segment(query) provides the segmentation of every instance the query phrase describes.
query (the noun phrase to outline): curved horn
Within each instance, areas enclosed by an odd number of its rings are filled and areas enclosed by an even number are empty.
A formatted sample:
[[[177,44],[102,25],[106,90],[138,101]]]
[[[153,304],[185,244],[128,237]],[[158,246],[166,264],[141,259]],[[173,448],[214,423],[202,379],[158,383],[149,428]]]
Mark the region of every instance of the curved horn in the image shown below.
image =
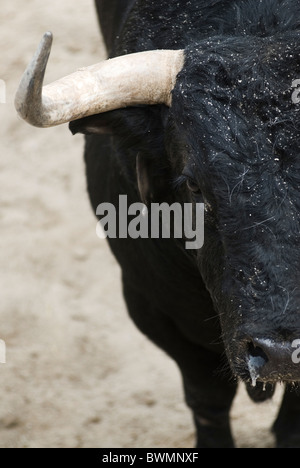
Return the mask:
[[[129,106],[161,104],[171,105],[171,93],[175,85],[177,74],[182,70],[184,59],[184,50],[158,50],[127,55],[104,61],[92,66],[81,69],[74,73],[53,83],[43,87],[43,81],[52,45],[53,35],[48,32],[44,36],[30,64],[24,74],[15,98],[15,106],[20,116],[29,123],[38,127],[50,127],[65,123],[85,117]]]

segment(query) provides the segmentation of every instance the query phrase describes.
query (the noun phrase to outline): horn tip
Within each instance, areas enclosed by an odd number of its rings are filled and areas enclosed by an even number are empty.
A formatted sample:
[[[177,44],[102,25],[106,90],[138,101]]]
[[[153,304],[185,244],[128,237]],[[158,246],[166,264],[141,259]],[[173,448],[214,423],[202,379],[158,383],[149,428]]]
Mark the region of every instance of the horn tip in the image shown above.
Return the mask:
[[[49,52],[50,52],[52,46],[53,40],[53,36],[52,32],[48,31],[43,35],[43,36],[38,50],[46,53]]]
[[[44,41],[51,42],[52,44],[53,38],[53,33],[50,31],[48,31],[44,33],[43,38]]]
[[[46,126],[40,116],[42,103],[41,100],[41,93],[44,76],[53,41],[53,36],[52,32],[48,31],[43,36],[32,60],[24,73],[15,97],[15,108],[22,119],[35,126],[42,127]]]

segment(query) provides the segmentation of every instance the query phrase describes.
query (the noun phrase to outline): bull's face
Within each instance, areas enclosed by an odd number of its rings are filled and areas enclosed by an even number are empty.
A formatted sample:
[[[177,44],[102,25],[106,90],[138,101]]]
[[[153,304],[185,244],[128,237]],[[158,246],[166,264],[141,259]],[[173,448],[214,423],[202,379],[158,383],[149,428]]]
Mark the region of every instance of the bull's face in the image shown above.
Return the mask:
[[[98,114],[129,106],[163,104],[167,117],[166,139],[173,175],[186,183],[181,185],[183,201],[204,202],[206,207],[204,247],[197,252],[199,268],[219,314],[227,355],[233,371],[239,377],[254,384],[258,380],[272,382],[279,380],[300,381],[300,366],[292,362],[294,340],[300,339],[300,153],[300,107],[292,99],[293,92],[292,83],[300,78],[299,39],[297,31],[277,38],[256,38],[246,37],[206,40],[183,51],[155,51],[125,56],[84,69],[51,85],[43,87],[43,79],[52,41],[52,34],[46,34],[32,62],[25,73],[16,97],[16,107],[23,118],[34,125],[47,127],[83,118],[86,122],[82,126],[89,132],[99,131]],[[161,126],[160,116],[152,126],[154,135]],[[143,138],[139,134],[139,140],[152,139],[151,131]],[[159,138],[159,147],[163,147],[163,137]]]
[[[178,79],[173,98],[172,115],[182,144],[173,145],[184,149],[184,156],[176,154],[181,162],[186,197],[205,204],[205,244],[197,255],[200,270],[220,317],[227,355],[234,373],[246,381],[300,380],[300,366],[293,363],[293,342],[300,337],[300,108],[292,98],[293,92],[292,81],[300,77],[299,48],[295,40],[283,41],[277,44],[271,39],[254,39],[251,44],[248,38],[244,40],[237,39],[209,42],[187,51],[185,67]]]

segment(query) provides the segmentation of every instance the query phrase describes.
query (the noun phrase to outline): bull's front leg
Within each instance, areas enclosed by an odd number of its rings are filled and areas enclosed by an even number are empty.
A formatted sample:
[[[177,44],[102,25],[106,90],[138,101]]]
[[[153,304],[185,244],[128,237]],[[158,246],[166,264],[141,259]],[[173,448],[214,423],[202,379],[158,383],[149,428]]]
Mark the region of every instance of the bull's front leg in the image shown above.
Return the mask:
[[[278,448],[300,448],[300,395],[299,388],[293,388],[293,386],[287,384],[285,392],[279,413],[273,428],[273,432],[275,433]]]
[[[220,369],[225,365],[220,355],[207,350],[188,340],[169,316],[157,308],[151,307],[148,300],[136,290],[125,285],[124,292],[130,315],[139,329],[176,361],[182,373],[186,400],[193,413],[197,434],[197,448],[233,448],[234,444],[230,429],[229,414],[237,386],[229,377],[220,375]]]
[[[183,376],[186,401],[193,413],[195,423],[197,432],[197,448],[234,448],[234,443],[231,431],[229,415],[233,399],[236,393],[237,386],[235,382],[231,381],[220,375],[220,356],[205,350],[199,349],[197,354],[198,364],[193,370],[188,361],[182,370]]]

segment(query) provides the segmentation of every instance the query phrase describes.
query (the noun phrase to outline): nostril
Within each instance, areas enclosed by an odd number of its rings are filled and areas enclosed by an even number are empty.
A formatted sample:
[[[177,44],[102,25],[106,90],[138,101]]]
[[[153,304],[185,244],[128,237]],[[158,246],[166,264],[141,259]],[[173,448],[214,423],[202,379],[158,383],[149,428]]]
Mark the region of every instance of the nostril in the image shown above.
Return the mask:
[[[250,357],[255,358],[261,358],[261,360],[264,360],[264,363],[268,362],[269,359],[263,349],[259,346],[257,346],[251,341],[248,345],[248,352]]]
[[[255,344],[251,341],[248,345],[248,356],[247,363],[252,385],[254,388],[256,385],[257,379],[258,379],[260,375],[260,371],[262,368],[269,360],[266,354],[260,346],[255,346]]]

